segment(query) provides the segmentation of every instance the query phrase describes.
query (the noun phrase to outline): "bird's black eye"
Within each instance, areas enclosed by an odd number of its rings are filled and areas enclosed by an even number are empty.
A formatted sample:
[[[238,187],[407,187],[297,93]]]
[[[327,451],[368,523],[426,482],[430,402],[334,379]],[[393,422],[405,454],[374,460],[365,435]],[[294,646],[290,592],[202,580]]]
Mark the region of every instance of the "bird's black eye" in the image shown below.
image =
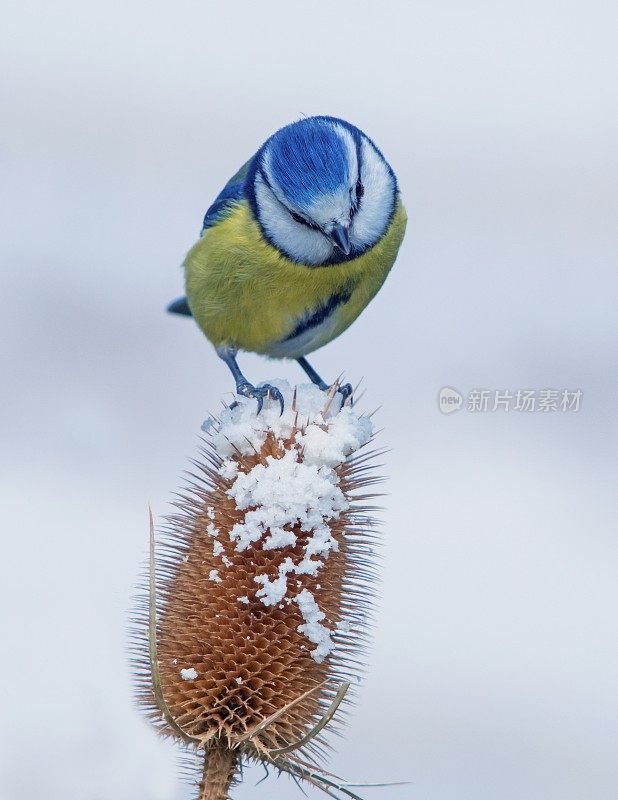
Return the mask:
[[[360,200],[364,193],[364,188],[359,178],[354,188],[354,198],[351,202],[350,215],[351,220],[357,212],[360,204]],[[352,195],[352,188],[350,191]]]
[[[297,222],[301,224],[314,230],[319,230],[319,226],[307,219],[303,217],[291,210],[289,210],[290,216]]]

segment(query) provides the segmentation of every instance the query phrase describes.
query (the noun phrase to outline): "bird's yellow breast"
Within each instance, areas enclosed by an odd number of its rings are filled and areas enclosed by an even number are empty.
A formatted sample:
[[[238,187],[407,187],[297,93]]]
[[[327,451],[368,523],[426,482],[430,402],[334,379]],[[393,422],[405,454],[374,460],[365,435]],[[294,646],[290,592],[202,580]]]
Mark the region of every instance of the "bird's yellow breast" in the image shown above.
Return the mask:
[[[320,266],[307,266],[289,260],[265,239],[246,201],[242,201],[215,225],[207,229],[187,255],[185,262],[187,298],[194,318],[209,340],[217,347],[228,344],[242,349],[270,355],[281,355],[279,344],[292,334],[301,320],[327,304],[330,298],[338,295],[347,297],[332,313],[329,324],[321,326],[318,335],[299,353],[284,353],[295,357],[316,349],[337,336],[350,325],[380,288],[394,262],[405,231],[406,213],[399,198],[387,231],[378,243],[359,257],[339,264]]]

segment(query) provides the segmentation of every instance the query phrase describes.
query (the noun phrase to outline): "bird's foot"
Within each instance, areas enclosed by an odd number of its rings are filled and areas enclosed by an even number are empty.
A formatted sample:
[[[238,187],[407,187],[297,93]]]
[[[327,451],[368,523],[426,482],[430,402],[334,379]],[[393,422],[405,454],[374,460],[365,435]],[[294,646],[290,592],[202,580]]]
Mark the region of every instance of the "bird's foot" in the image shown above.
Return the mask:
[[[346,401],[350,396],[351,397],[353,392],[353,388],[350,383],[346,383],[338,386],[337,390],[342,396],[342,406]]]
[[[310,379],[312,383],[316,385],[321,390],[328,393],[332,388],[320,376],[303,355],[296,360]],[[350,383],[340,384],[338,380],[336,383],[336,390],[342,397],[342,406],[348,398],[352,396],[353,390]]]
[[[257,399],[257,414],[260,413],[263,407],[264,398],[268,396],[279,402],[282,415],[284,408],[284,401],[283,396],[278,388],[269,384],[263,384],[256,387],[247,381],[237,384],[236,388],[237,394]],[[233,408],[239,403],[235,402],[229,407]]]
[[[352,396],[353,390],[353,386],[349,383],[338,385],[336,390],[342,397],[342,407],[348,398]],[[332,389],[332,385],[328,385],[325,381],[321,380],[315,384],[323,391],[327,392]]]

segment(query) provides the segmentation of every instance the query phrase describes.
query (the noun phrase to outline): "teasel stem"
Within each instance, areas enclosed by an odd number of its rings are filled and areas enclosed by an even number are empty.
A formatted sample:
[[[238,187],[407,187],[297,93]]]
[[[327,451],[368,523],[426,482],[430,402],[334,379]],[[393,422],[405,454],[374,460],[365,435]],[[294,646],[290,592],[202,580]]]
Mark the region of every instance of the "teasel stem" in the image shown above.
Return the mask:
[[[199,800],[227,800],[229,796],[229,790],[234,778],[238,762],[238,752],[219,741],[207,748],[206,753],[202,779],[199,786]]]

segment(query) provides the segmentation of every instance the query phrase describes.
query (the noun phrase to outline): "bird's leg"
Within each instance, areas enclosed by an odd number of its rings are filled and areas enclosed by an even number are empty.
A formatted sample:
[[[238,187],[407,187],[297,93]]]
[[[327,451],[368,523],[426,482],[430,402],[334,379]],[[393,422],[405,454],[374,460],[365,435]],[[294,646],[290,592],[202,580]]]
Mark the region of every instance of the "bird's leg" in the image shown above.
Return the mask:
[[[236,384],[236,393],[248,397],[252,397],[257,400],[258,408],[257,413],[259,414],[263,406],[263,398],[268,395],[279,402],[282,414],[284,407],[284,402],[283,397],[279,389],[269,384],[263,384],[257,387],[251,384],[242,373],[236,361],[237,348],[233,346],[228,345],[216,349],[218,355],[228,366],[232,374]],[[235,407],[238,403],[234,403],[231,407]]]
[[[301,357],[296,360],[312,382],[316,385],[323,391],[327,391],[330,387],[319,375],[304,357]],[[338,392],[343,396],[343,403],[352,393],[352,385],[348,383],[338,387]]]

